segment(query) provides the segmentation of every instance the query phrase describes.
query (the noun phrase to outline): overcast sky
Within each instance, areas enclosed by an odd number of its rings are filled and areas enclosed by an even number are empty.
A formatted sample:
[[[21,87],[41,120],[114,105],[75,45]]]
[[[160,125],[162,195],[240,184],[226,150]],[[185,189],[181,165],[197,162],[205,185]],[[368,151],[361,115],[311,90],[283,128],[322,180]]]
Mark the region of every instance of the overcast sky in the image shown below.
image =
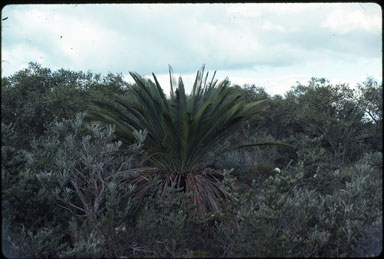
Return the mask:
[[[167,93],[169,93],[168,64],[172,65],[175,75],[181,75],[189,93],[197,70],[204,64],[209,71],[217,70],[216,78],[220,80],[226,77],[234,84],[253,84],[264,87],[269,94],[283,94],[299,81],[304,84],[312,77],[325,77],[333,83],[349,83],[352,87],[370,77],[382,82],[382,15],[380,6],[373,3],[360,3],[264,4],[255,3],[251,4],[145,4],[11,5],[5,6],[2,10],[2,26],[1,44],[2,76],[8,76],[28,66],[29,62],[33,61],[55,70],[62,68],[77,71],[100,73],[105,76],[108,72],[123,74],[130,81],[129,70],[147,76],[154,72]]]

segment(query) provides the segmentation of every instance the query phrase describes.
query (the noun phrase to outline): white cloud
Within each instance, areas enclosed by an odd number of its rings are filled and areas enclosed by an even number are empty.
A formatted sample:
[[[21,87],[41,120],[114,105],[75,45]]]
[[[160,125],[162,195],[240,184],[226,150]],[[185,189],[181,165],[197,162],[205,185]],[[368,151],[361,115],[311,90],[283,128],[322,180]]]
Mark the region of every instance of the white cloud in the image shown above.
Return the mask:
[[[193,83],[196,70],[204,63],[211,69],[223,72],[231,81],[264,83],[274,89],[283,84],[289,87],[305,75],[329,77],[335,78],[335,72],[340,79],[354,77],[357,72],[377,75],[381,70],[381,22],[381,8],[374,4],[348,4],[312,3],[310,4],[179,4],[67,5],[16,5],[6,6],[1,12],[10,19],[2,22],[2,59],[6,59],[9,63],[3,62],[2,74],[7,75],[12,74],[32,60],[54,69],[64,68],[105,74],[109,72],[126,74],[129,70],[145,75],[154,72],[158,75],[165,75],[164,82],[168,84],[167,68],[170,63],[177,74],[190,75]],[[371,65],[365,66],[368,61]]]
[[[261,26],[262,29],[269,30],[269,31],[272,30],[276,30],[282,32],[287,32],[287,30],[281,25],[275,25],[273,24],[269,21],[264,21]]]
[[[241,18],[246,17],[260,17],[262,14],[261,10],[259,5],[247,4],[226,4],[225,7],[225,11],[227,15],[228,16],[233,19]]]
[[[312,77],[308,74],[283,74],[273,77],[231,77],[230,80],[232,84],[242,85],[246,84],[253,85],[264,88],[266,92],[272,96],[278,94],[282,95],[284,93],[289,90],[292,86],[296,85],[296,82],[299,81],[305,83]]]
[[[27,68],[28,64],[24,61],[27,60],[34,61],[38,62],[43,65],[46,65],[46,60],[47,58],[44,52],[41,51],[37,48],[32,47],[23,45],[15,45],[8,49],[2,51],[2,73],[6,74],[10,74],[16,71],[23,70],[21,69]]]
[[[374,14],[364,13],[364,9],[358,10],[351,10],[338,9],[332,11],[327,17],[325,21],[321,25],[322,27],[327,28],[339,33],[346,33],[355,30],[361,29],[369,31],[382,31],[382,16],[378,14]]]
[[[54,65],[54,62],[60,66],[70,62],[74,69],[87,69],[87,67],[102,69],[106,62],[110,57],[116,56],[116,50],[115,46],[118,45],[118,50],[122,47],[119,43],[123,37],[110,28],[101,27],[86,19],[88,17],[79,17],[67,15],[64,13],[57,12],[38,6],[33,6],[29,9],[25,8],[16,13],[10,18],[13,20],[12,35],[20,43],[17,43],[19,55],[24,55],[24,60],[31,58],[30,49],[40,52],[40,56],[46,56],[47,65]],[[31,61],[41,61],[32,58]],[[14,48],[13,45],[8,48]]]

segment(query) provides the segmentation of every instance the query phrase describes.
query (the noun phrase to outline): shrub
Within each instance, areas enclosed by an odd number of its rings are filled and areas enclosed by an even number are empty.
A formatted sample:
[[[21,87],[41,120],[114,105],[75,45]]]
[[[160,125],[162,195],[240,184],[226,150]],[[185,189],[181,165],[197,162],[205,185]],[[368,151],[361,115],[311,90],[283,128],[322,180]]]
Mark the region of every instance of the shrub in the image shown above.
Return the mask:
[[[117,152],[120,142],[113,142],[113,127],[88,127],[88,135],[81,130],[83,125],[82,115],[78,114],[74,120],[65,120],[51,124],[45,136],[34,141],[31,152],[24,151],[20,153],[26,161],[16,177],[8,177],[9,173],[3,167],[2,176],[8,180],[7,188],[3,190],[3,211],[8,215],[3,219],[8,231],[3,232],[3,238],[10,254],[16,254],[20,256],[55,256],[59,251],[61,255],[73,256],[86,255],[101,255],[106,251],[98,250],[100,245],[103,249],[105,244],[100,241],[107,228],[116,228],[135,214],[135,205],[131,202],[130,197],[133,187],[125,183],[131,180],[129,170],[135,161],[133,155],[139,153],[145,136],[144,132],[136,133],[139,143],[130,146],[131,156],[123,156]],[[107,226],[108,220],[112,220],[113,226]],[[90,235],[95,238],[94,242],[88,239]],[[16,225],[23,225],[23,230],[19,229]],[[56,244],[61,243],[62,250]],[[66,231],[68,225],[71,231]]]
[[[227,224],[219,225],[217,238],[223,247],[228,248],[226,256],[295,257],[308,257],[313,256],[328,257],[351,256],[375,256],[381,252],[382,236],[382,178],[381,171],[370,164],[367,157],[354,165],[327,174],[331,181],[337,181],[339,185],[334,185],[330,194],[322,193],[316,186],[306,181],[305,172],[301,166],[289,167],[270,177],[250,193],[241,195],[239,200],[245,202],[238,202],[233,210],[230,205],[226,207],[235,217],[237,224],[234,229],[229,229]]]
[[[82,115],[78,114],[75,120],[64,120],[60,123],[55,123],[51,129],[56,140],[60,143],[60,147],[53,155],[54,164],[37,174],[39,180],[44,187],[56,200],[58,206],[69,211],[75,217],[71,221],[71,232],[74,248],[63,253],[67,256],[86,256],[103,254],[98,248],[107,242],[105,231],[113,229],[121,225],[132,213],[134,205],[129,196],[135,188],[127,183],[130,179],[130,171],[133,161],[133,155],[139,154],[146,132],[135,132],[138,142],[130,146],[131,156],[122,155],[117,151],[122,142],[114,142],[114,127],[108,125],[103,128],[99,125],[93,126],[87,126],[87,134],[83,134],[82,128],[83,124]],[[94,239],[88,240],[89,235]],[[110,219],[112,224],[107,224]],[[61,136],[66,133],[65,137]]]
[[[55,204],[54,200],[39,184],[33,167],[29,162],[28,153],[24,150],[18,150],[13,146],[15,137],[13,125],[6,125],[2,123],[2,161],[1,165],[2,181],[2,245],[4,255],[11,257],[35,257],[39,255],[46,257],[53,256],[56,250],[61,248],[57,245],[61,238],[61,230],[57,229],[57,224],[63,221],[66,216]]]

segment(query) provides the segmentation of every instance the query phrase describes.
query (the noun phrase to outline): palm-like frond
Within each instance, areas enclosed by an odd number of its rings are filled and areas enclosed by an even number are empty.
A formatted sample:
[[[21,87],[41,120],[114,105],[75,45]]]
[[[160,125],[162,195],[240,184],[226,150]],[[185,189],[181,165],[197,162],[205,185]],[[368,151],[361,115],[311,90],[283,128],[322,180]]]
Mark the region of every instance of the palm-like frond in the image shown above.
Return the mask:
[[[131,87],[129,96],[123,98],[116,96],[115,100],[117,105],[100,102],[94,102],[94,107],[88,114],[89,120],[99,120],[109,124],[116,124],[116,136],[129,146],[134,140],[133,131],[147,129],[148,135],[145,142],[143,158],[157,167],[162,173],[169,172],[168,176],[164,180],[182,175],[187,179],[184,185],[188,190],[200,192],[200,196],[194,198],[197,203],[200,198],[206,201],[207,207],[216,210],[218,205],[212,201],[219,197],[223,197],[224,193],[221,188],[216,188],[218,184],[212,177],[197,170],[199,164],[214,147],[237,129],[245,119],[249,118],[267,107],[267,100],[247,104],[239,102],[240,96],[235,95],[227,79],[220,82],[214,79],[215,73],[209,82],[207,72],[204,78],[204,65],[197,73],[191,94],[186,94],[182,78],[176,81],[173,76],[172,68],[169,69],[170,79],[170,98],[166,97],[155,75],[153,74],[154,82],[145,79],[136,73],[130,73],[136,84]]]

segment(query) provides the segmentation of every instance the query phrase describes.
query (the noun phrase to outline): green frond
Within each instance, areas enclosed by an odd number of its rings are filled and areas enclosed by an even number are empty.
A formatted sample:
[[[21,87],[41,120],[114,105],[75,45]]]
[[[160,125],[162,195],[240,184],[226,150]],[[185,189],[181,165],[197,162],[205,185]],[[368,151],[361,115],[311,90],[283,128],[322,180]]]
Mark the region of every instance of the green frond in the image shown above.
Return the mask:
[[[176,82],[173,76],[173,70],[171,66],[169,64],[169,68],[170,84],[170,94],[171,100],[174,100],[175,96],[174,95],[174,85],[176,88]]]
[[[173,69],[169,65],[170,87],[170,98],[166,97],[155,75],[152,74],[154,82],[145,79],[135,72],[129,72],[136,84],[130,87],[128,96],[121,97],[116,96],[113,104],[99,101],[95,101],[87,115],[90,120],[96,120],[116,125],[115,135],[127,145],[135,141],[133,130],[147,130],[148,134],[144,144],[144,151],[141,158],[155,166],[156,170],[150,170],[142,175],[161,174],[163,178],[159,182],[158,187],[161,193],[167,185],[180,185],[183,176],[187,191],[193,191],[198,192],[192,198],[192,203],[198,206],[200,212],[209,209],[215,211],[219,209],[217,199],[229,196],[220,183],[220,175],[216,172],[201,171],[199,165],[207,155],[211,151],[227,137],[235,132],[244,121],[267,109],[269,102],[265,100],[246,104],[239,101],[240,96],[236,95],[228,79],[219,82],[215,78],[216,70],[209,81],[208,73],[204,74],[204,64],[197,73],[191,94],[186,95],[184,84],[181,77],[176,81],[173,76]],[[270,142],[245,144],[227,148],[218,152],[217,155],[237,149],[263,145],[274,145],[282,143]],[[142,188],[138,189],[140,193],[149,188],[145,179],[139,178],[135,180]]]
[[[173,69],[169,65],[170,87],[170,98],[166,97],[154,73],[153,75],[154,82],[148,80],[133,72],[129,72],[136,84],[131,87],[129,91],[130,95],[126,97],[115,97],[115,105],[95,101],[94,105],[98,108],[90,112],[94,119],[116,125],[116,130],[120,138],[126,138],[126,142],[132,141],[132,131],[148,129],[148,137],[144,144],[146,152],[144,157],[160,168],[169,168],[183,172],[193,170],[206,154],[214,148],[229,135],[233,133],[241,124],[245,120],[264,110],[268,107],[268,102],[264,100],[247,104],[239,102],[240,96],[234,94],[233,88],[229,86],[228,79],[218,82],[215,78],[216,71],[209,81],[208,73],[204,73],[204,64],[197,73],[191,94],[186,95],[184,84],[181,78],[177,81],[173,78]]]

